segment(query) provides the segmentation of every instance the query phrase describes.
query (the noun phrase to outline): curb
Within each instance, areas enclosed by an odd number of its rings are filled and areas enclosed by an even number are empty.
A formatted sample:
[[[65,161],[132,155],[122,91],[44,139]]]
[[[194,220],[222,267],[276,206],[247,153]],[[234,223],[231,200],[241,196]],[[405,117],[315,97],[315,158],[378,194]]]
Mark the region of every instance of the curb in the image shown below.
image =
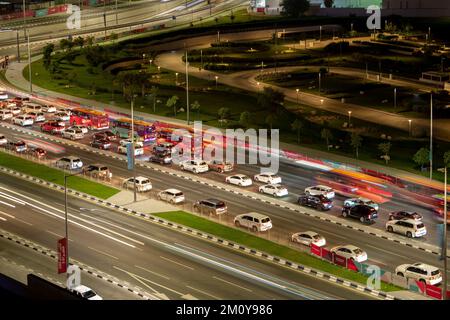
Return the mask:
[[[153,223],[161,225],[189,235],[195,236],[220,245],[224,247],[240,251],[260,259],[264,259],[268,261],[312,276],[330,282],[344,286],[363,292],[368,293],[376,297],[386,300],[400,300],[391,295],[381,291],[371,289],[359,284],[343,279],[325,273],[275,256],[270,255],[264,252],[253,249],[206,233],[171,222],[155,216],[130,209],[115,204],[71,189],[67,189],[68,194],[74,195],[85,200],[89,200],[97,204],[120,212],[124,212],[144,219]],[[50,182],[23,174],[0,166],[0,171],[38,184],[42,184],[46,186],[59,191],[63,191],[64,187]],[[47,249],[43,253],[56,259],[56,253]],[[46,252],[52,252],[51,255]],[[95,274],[99,277],[98,273]],[[106,281],[110,281],[105,278]]]
[[[386,240],[425,252],[440,256],[442,252],[436,246],[430,245],[434,249],[431,249],[409,242],[388,236],[380,231],[376,232],[373,228],[369,227],[373,230],[362,229],[361,226],[355,224],[342,222],[337,219],[332,219],[328,216],[319,212],[299,210],[297,206],[267,197],[259,194],[248,192],[242,192],[242,190],[236,188],[226,187],[220,182],[210,183],[207,178],[200,179],[189,174],[180,174],[175,170],[166,168],[162,169],[151,165],[147,163],[143,163],[142,160],[136,160],[136,165],[141,167],[187,180],[241,196],[268,204],[323,221],[334,224]],[[89,152],[108,157],[120,161],[126,161],[126,156],[118,155],[111,152],[100,151],[75,142],[55,137],[50,135],[21,128],[11,125],[0,123],[0,127],[27,134],[33,136],[38,137],[61,144],[73,147]]]

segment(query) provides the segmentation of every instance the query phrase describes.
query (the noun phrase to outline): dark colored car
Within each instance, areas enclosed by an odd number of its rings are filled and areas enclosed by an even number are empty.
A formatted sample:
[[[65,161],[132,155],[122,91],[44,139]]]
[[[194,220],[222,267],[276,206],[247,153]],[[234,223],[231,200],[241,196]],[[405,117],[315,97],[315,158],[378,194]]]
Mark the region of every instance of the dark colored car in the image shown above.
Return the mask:
[[[227,207],[226,205],[223,201],[216,199],[211,198],[209,199],[197,201],[194,205],[194,209],[198,212],[200,212],[206,214],[222,214],[227,213]]]
[[[117,136],[112,132],[108,130],[106,131],[104,131],[96,133],[93,135],[93,139],[96,140],[102,140],[115,141],[117,140]]]
[[[28,149],[27,144],[23,141],[16,141],[18,142],[9,141],[6,146],[8,148],[6,149],[12,150],[19,153],[26,152]]]
[[[105,139],[100,139],[102,140],[94,140],[91,142],[91,146],[95,148],[97,148],[105,150],[109,149],[111,146],[111,145],[110,141]]]
[[[398,211],[394,212],[391,212],[389,215],[389,220],[400,220],[405,218],[414,220],[419,221],[423,220],[422,219],[422,216],[419,214],[415,212],[403,211]]]
[[[349,207],[343,207],[342,211],[342,215],[344,218],[347,217],[351,217],[357,219],[358,219],[362,222],[371,222],[378,218],[378,214],[376,210],[372,207],[367,205],[355,205],[357,206]]]
[[[331,200],[326,197],[322,195],[300,195],[298,199],[298,204],[305,206],[314,207],[312,208],[323,210],[327,210],[331,209],[333,205]]]
[[[30,154],[31,154],[36,157],[40,159],[45,157],[47,155],[47,151],[41,148],[38,147],[30,149]]]
[[[172,159],[170,153],[164,152],[166,153],[160,152],[162,153],[155,153],[151,155],[150,154],[149,161],[152,162],[163,164],[170,164],[172,163]]]

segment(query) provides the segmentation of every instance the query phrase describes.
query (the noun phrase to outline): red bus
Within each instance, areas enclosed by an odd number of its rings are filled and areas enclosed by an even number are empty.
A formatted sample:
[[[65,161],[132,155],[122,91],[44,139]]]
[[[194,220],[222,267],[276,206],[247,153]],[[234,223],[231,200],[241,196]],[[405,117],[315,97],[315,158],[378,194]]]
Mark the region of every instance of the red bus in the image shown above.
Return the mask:
[[[100,111],[83,108],[75,108],[71,110],[70,120],[70,124],[75,125],[85,125],[90,129],[94,129],[98,130],[103,129],[109,129],[109,116],[105,113]]]

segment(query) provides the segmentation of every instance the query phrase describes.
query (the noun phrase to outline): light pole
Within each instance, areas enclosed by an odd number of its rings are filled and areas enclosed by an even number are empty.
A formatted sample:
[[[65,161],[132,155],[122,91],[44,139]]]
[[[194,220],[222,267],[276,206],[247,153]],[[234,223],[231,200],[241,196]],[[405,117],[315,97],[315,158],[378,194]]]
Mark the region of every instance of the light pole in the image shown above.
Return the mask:
[[[217,90],[218,81],[218,77],[219,78],[216,74],[215,79],[215,86]]]
[[[353,34],[353,23],[351,23],[351,31]]]
[[[203,68],[203,60],[202,49],[200,50],[201,56],[201,63],[200,72]]]
[[[408,120],[409,126],[409,132],[408,130],[409,134],[409,137],[411,137],[412,131],[411,132],[412,127],[411,129],[412,121],[411,119]]]
[[[322,26],[319,27],[320,32],[320,36],[319,41],[321,41],[322,37]]]
[[[188,126],[190,122],[189,115],[189,107],[190,109],[189,102],[189,82],[188,65],[189,65],[188,60],[188,52],[186,49],[186,59],[185,63],[186,73],[186,102],[187,118],[187,122]]]
[[[321,72],[319,72],[319,95],[321,92]]]
[[[158,71],[158,75],[160,72],[160,68],[162,67],[159,66],[157,67]]]
[[[118,13],[117,8],[118,2],[119,1],[115,0],[115,10],[116,22],[116,26],[118,23]]]
[[[430,164],[430,179],[432,179],[433,169],[433,127],[433,96],[431,92],[430,105],[430,152],[429,156]]]
[[[299,90],[297,87],[296,92],[297,106],[299,103]]]
[[[394,88],[394,111],[396,110],[397,100],[397,88]]]
[[[29,71],[29,88],[31,94],[32,92],[32,72],[31,57],[31,53],[29,39],[29,32],[27,35],[28,57],[28,61]]]
[[[178,85],[178,77],[179,73],[177,72],[175,73],[176,79],[176,80],[175,84]]]
[[[348,111],[348,115],[349,127],[351,122],[351,117],[352,111]]]
[[[138,201],[137,200],[136,180],[135,161],[135,144],[134,125],[134,100],[136,96],[137,95],[133,95],[131,101],[131,144],[132,144],[131,148],[133,163],[133,168],[132,166],[133,174],[133,178],[134,198],[134,202]]]
[[[443,168],[437,170],[440,171],[444,173],[444,200],[443,231],[442,248],[441,257],[443,258],[444,262],[443,283],[442,296],[442,300],[447,300],[447,283],[448,279],[447,274],[447,165]]]
[[[428,30],[428,41],[431,42],[431,27],[429,27]]]

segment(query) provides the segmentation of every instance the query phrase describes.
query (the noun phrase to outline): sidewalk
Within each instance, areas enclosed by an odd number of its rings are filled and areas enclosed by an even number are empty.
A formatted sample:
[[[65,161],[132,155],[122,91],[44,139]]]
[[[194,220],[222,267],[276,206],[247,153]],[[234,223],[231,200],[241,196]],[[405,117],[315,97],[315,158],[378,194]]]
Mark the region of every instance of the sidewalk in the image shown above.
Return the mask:
[[[344,164],[344,165],[357,166],[370,169],[400,178],[405,177],[412,178],[419,183],[429,185],[430,181],[428,178],[405,171],[351,158],[301,146],[280,142],[280,149],[284,149],[293,152],[302,154],[312,158],[322,159],[326,159]],[[128,110],[115,106],[93,100],[76,97],[61,93],[55,92],[33,85],[33,90],[34,94],[56,98],[63,99],[100,110],[106,110],[116,112],[129,114]],[[1,83],[6,88],[13,92],[17,91],[18,87],[22,93],[28,92],[29,88],[29,82],[23,76],[22,72],[28,63],[22,63],[12,62],[7,70],[5,76],[10,83],[17,88],[12,87],[8,84]],[[150,114],[137,111],[135,111],[135,116],[150,121],[158,121],[171,123],[179,125],[186,125],[185,121]],[[438,188],[443,188],[443,183],[433,180],[433,184]],[[41,55],[31,58],[35,61],[41,58]],[[195,68],[191,68],[194,73],[199,71]],[[208,71],[200,71],[207,76]],[[181,65],[182,72],[184,72],[184,67]],[[204,124],[206,130],[209,127]]]
[[[141,212],[150,214],[164,212],[172,211],[176,211],[180,210],[180,208],[163,202],[158,200],[152,199],[144,195],[137,193],[137,202],[134,202],[134,196],[132,191],[128,191],[124,190],[111,197],[107,199],[107,201],[127,208]]]

